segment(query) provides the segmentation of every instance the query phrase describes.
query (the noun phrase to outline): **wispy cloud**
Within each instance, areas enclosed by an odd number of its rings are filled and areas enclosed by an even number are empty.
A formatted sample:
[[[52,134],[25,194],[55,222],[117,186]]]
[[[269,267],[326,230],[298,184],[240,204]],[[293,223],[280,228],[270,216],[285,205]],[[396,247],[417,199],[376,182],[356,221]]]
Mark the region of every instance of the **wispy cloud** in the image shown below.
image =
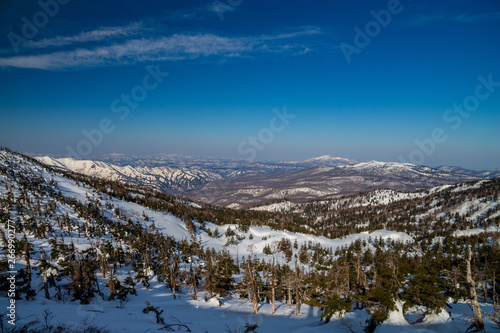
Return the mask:
[[[323,32],[317,27],[312,26],[308,26],[306,27],[302,27],[301,29],[290,32],[272,35],[262,35],[260,38],[263,40],[270,40],[289,39],[298,37],[303,36],[307,36],[320,34]]]
[[[500,11],[496,12],[488,13],[484,13],[475,15],[465,15],[463,14],[455,16],[451,18],[452,21],[468,23],[469,22],[478,22],[493,21],[500,20]]]
[[[445,19],[446,17],[445,15],[441,15],[436,14],[432,15],[419,15],[416,17],[410,20],[409,25],[416,25],[414,26],[424,25]]]
[[[309,27],[296,31],[282,34],[270,35],[235,37],[224,37],[212,34],[177,34],[154,38],[136,38],[92,48],[81,48],[42,54],[12,56],[0,58],[0,66],[7,67],[30,68],[49,70],[128,64],[149,61],[176,61],[204,57],[217,56],[227,58],[242,57],[270,53],[280,53],[294,55],[307,53],[310,48],[303,43],[296,41],[299,37],[310,36],[321,32],[317,29]],[[66,45],[82,41],[92,41],[105,39],[112,35],[114,30],[105,30],[109,32],[82,34],[71,37],[57,37],[43,42],[48,45]],[[123,30],[118,29],[114,36],[123,36]],[[54,44],[58,41],[65,44]]]
[[[65,46],[77,43],[97,42],[113,38],[133,36],[140,32],[142,25],[139,21],[126,26],[103,27],[87,32],[82,32],[76,35],[70,36],[58,36],[53,38],[43,39],[39,41],[31,41],[23,46],[33,48],[42,48],[54,46]]]

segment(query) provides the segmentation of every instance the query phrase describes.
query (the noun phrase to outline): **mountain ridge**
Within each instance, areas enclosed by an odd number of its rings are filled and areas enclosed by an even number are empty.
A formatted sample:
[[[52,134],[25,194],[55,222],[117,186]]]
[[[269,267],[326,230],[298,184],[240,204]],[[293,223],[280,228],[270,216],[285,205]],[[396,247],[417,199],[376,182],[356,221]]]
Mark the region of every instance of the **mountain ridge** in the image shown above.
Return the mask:
[[[341,195],[378,189],[385,189],[401,191],[412,191],[434,186],[488,178],[498,175],[494,172],[469,170],[456,167],[447,167],[433,168],[406,163],[373,161],[361,162],[339,157],[332,157],[327,155],[296,162],[271,162],[220,160],[207,160],[167,155],[158,155],[151,160],[137,160],[130,165],[124,163],[129,158],[119,154],[111,156],[117,157],[122,161],[120,166],[105,161],[79,160],[71,158],[35,157],[39,161],[58,168],[101,178],[119,181],[155,189],[165,193],[187,196],[208,203],[235,208],[244,208],[284,199],[300,202],[327,198]]]
[[[483,179],[479,177],[451,173],[417,165],[392,162],[378,162],[365,162],[353,165],[336,167],[320,166],[300,171],[274,175],[264,175],[245,176],[230,180],[212,182],[185,194],[195,199],[200,200],[211,204],[239,208],[246,208],[258,204],[285,199],[299,202],[322,199],[342,195],[378,189],[386,189],[402,191],[413,191],[439,185],[451,184]]]
[[[495,178],[500,177],[500,168],[496,169],[480,170],[473,170],[460,167],[456,166],[449,166],[443,165],[445,166],[441,166],[437,167],[437,169],[450,172],[476,176],[478,177],[489,178]]]
[[[142,185],[168,193],[177,193],[197,187],[216,180],[231,179],[249,174],[270,173],[281,173],[300,170],[316,166],[324,163],[337,166],[347,163],[351,164],[356,161],[343,158],[329,157],[320,161],[316,160],[291,162],[266,162],[224,159],[201,159],[188,156],[159,154],[141,159],[137,157],[120,154],[110,154],[101,156],[98,160],[80,160],[72,158],[57,158],[53,156],[38,156],[34,158],[51,166],[92,176],[120,181],[128,182],[137,185]]]

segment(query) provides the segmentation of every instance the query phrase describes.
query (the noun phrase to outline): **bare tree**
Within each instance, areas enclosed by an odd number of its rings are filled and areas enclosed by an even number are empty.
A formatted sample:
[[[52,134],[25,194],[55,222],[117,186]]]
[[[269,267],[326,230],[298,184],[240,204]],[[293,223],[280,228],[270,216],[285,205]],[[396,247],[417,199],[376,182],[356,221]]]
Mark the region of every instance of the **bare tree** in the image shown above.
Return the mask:
[[[258,303],[259,299],[258,290],[258,285],[256,279],[255,272],[251,266],[250,264],[250,260],[248,261],[247,270],[248,283],[247,290],[249,295],[252,294],[252,299],[254,310],[254,314],[257,314],[258,310]]]
[[[187,280],[189,285],[193,288],[193,294],[192,298],[193,300],[197,300],[197,290],[199,281],[199,277],[197,275],[196,269],[194,269],[192,263],[189,271],[189,275]]]
[[[176,253],[174,251],[172,259],[172,264],[170,265],[170,269],[169,273],[170,277],[169,281],[171,286],[171,289],[173,293],[174,299],[176,299],[176,291],[178,287],[179,261],[179,259]]]
[[[272,310],[272,314],[275,314],[275,298],[276,280],[277,276],[276,271],[276,267],[274,257],[273,258],[273,259],[271,271],[271,294]]]
[[[466,274],[466,278],[469,288],[471,301],[471,305],[473,313],[473,318],[471,319],[474,323],[473,326],[476,330],[476,332],[484,331],[484,324],[481,313],[481,310],[477,299],[475,282],[472,277],[471,270],[471,266],[472,254],[471,245],[468,248],[468,253],[466,259],[466,266],[467,270]]]
[[[297,317],[300,313],[300,305],[301,301],[300,292],[301,278],[297,263],[297,259],[295,259],[295,272],[294,283],[295,295],[296,309],[296,313]]]

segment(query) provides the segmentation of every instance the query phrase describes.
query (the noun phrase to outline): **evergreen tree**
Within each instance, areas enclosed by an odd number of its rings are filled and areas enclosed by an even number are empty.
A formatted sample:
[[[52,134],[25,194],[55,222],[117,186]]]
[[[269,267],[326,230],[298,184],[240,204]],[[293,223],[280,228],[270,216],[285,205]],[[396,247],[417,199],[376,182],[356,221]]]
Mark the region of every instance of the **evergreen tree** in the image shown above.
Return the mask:
[[[405,311],[415,305],[421,305],[427,307],[427,313],[439,313],[441,310],[446,308],[446,298],[444,294],[445,287],[446,287],[444,279],[441,278],[436,270],[430,265],[424,265],[416,270],[416,274],[409,280],[407,287],[401,295],[402,299],[405,301],[404,308]]]

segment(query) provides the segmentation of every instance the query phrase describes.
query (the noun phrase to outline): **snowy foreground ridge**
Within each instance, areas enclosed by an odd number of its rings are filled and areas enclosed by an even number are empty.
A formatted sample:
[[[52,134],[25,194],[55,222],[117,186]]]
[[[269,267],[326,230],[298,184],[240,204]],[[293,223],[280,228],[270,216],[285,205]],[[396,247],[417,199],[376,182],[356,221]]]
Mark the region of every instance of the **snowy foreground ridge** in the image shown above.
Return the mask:
[[[252,313],[252,305],[248,300],[235,298],[221,300],[224,306],[219,306],[219,302],[213,299],[208,301],[201,299],[194,302],[187,293],[174,301],[171,293],[165,290],[164,284],[153,281],[151,290],[140,286],[137,291],[138,296],[133,296],[121,309],[116,302],[109,302],[98,299],[93,303],[88,305],[74,304],[68,301],[64,302],[46,301],[20,302],[18,308],[21,317],[27,318],[17,324],[25,322],[34,316],[43,317],[44,311],[49,310],[54,316],[52,323],[62,322],[82,327],[82,323],[103,327],[113,332],[152,332],[158,330],[154,314],[143,315],[142,310],[146,301],[164,310],[164,318],[171,322],[182,321],[194,332],[226,332],[226,326],[234,330],[244,328],[245,324],[258,322],[259,328],[255,331],[264,333],[289,332],[350,332],[349,327],[355,332],[363,332],[364,321],[369,317],[364,310],[351,311],[342,319],[333,319],[327,324],[320,324],[320,310],[303,304],[299,317],[294,314],[294,307],[280,302],[276,304],[277,309],[275,314],[271,316],[271,305],[266,303],[261,304],[257,315]],[[471,313],[467,305],[463,303],[451,304],[451,310],[435,315],[421,323],[410,325],[401,314],[401,305],[397,305],[400,311],[391,312],[389,319],[377,328],[376,332],[392,332],[396,333],[407,332],[429,333],[438,332],[464,332]],[[485,311],[491,311],[491,306],[481,304]],[[492,325],[488,331],[496,331]]]
[[[37,295],[32,300],[20,299],[15,302],[16,326],[9,325],[7,316],[10,299],[2,292],[1,307],[3,329],[14,330],[37,319],[43,324],[33,324],[34,331],[55,332],[58,325],[63,325],[66,331],[81,332],[103,331],[118,332],[151,332],[161,328],[154,313],[143,313],[146,302],[163,310],[162,317],[177,331],[208,332],[244,332],[247,323],[258,323],[257,332],[362,332],[370,315],[363,309],[333,316],[330,322],[320,321],[322,308],[301,304],[299,316],[295,314],[296,307],[283,301],[276,301],[276,313],[272,314],[271,304],[259,301],[257,314],[253,314],[253,304],[246,298],[240,298],[237,293],[211,298],[203,288],[198,290],[198,300],[192,300],[193,289],[183,284],[175,296],[161,277],[147,270],[149,286],[136,283],[137,295],[129,295],[125,301],[108,300],[109,279],[97,274],[97,282],[102,296],[95,296],[89,304],[80,304],[65,290],[56,298],[57,289],[53,286],[48,289],[51,298],[44,297],[44,282],[56,276],[63,265],[62,254],[54,252],[54,239],[75,248],[81,253],[107,243],[117,248],[127,246],[115,239],[113,231],[106,227],[100,237],[90,237],[81,231],[96,227],[71,204],[71,200],[98,206],[106,217],[118,225],[127,220],[136,221],[146,230],[155,230],[178,241],[195,240],[205,249],[213,248],[217,252],[226,251],[234,260],[253,257],[259,261],[270,262],[273,258],[281,265],[294,264],[277,250],[284,239],[300,245],[310,243],[329,250],[333,253],[358,241],[367,249],[376,250],[375,243],[388,244],[393,241],[405,244],[414,243],[414,238],[407,233],[381,229],[376,231],[356,233],[337,239],[273,229],[267,226],[251,226],[244,230],[238,229],[238,224],[217,225],[213,221],[193,222],[196,227],[194,236],[183,220],[173,215],[128,201],[65,176],[21,156],[0,149],[0,192],[2,219],[25,224],[40,222],[49,230],[43,238],[27,231],[15,233],[16,241],[21,242],[24,236],[32,246],[30,262],[32,273],[31,285]],[[464,302],[449,303],[449,309],[425,316],[422,321],[411,324],[403,314],[403,303],[398,301],[386,320],[376,328],[376,332],[464,332],[472,313]],[[119,281],[138,275],[130,266],[120,265],[110,269]],[[34,207],[9,209],[8,197],[18,198],[28,196]],[[53,213],[33,220],[28,213],[37,206],[45,207],[52,206]],[[205,263],[194,255],[180,264],[181,272],[187,272],[193,264],[204,267]],[[27,270],[27,263],[20,249],[16,256],[15,271]],[[22,175],[41,185],[42,189],[27,190],[21,183]],[[1,229],[8,237],[10,223],[1,223]],[[60,223],[67,217],[73,224],[69,230]],[[480,303],[485,312],[493,312],[493,305]],[[493,331],[497,325],[486,319],[487,331]],[[48,258],[52,269],[41,268],[42,261]],[[292,257],[299,256],[299,248],[292,248]],[[7,245],[3,239],[1,254],[6,254]],[[64,201],[53,200],[55,195],[65,197]],[[61,286],[69,283],[66,277],[60,281]],[[235,274],[235,281],[242,280],[244,276]],[[266,248],[271,249],[272,255],[266,254]],[[187,203],[193,207],[201,207],[194,203]],[[313,267],[300,266],[306,271]],[[239,239],[234,243],[234,232]],[[51,195],[49,188],[56,189]],[[216,231],[220,236],[214,237]]]

